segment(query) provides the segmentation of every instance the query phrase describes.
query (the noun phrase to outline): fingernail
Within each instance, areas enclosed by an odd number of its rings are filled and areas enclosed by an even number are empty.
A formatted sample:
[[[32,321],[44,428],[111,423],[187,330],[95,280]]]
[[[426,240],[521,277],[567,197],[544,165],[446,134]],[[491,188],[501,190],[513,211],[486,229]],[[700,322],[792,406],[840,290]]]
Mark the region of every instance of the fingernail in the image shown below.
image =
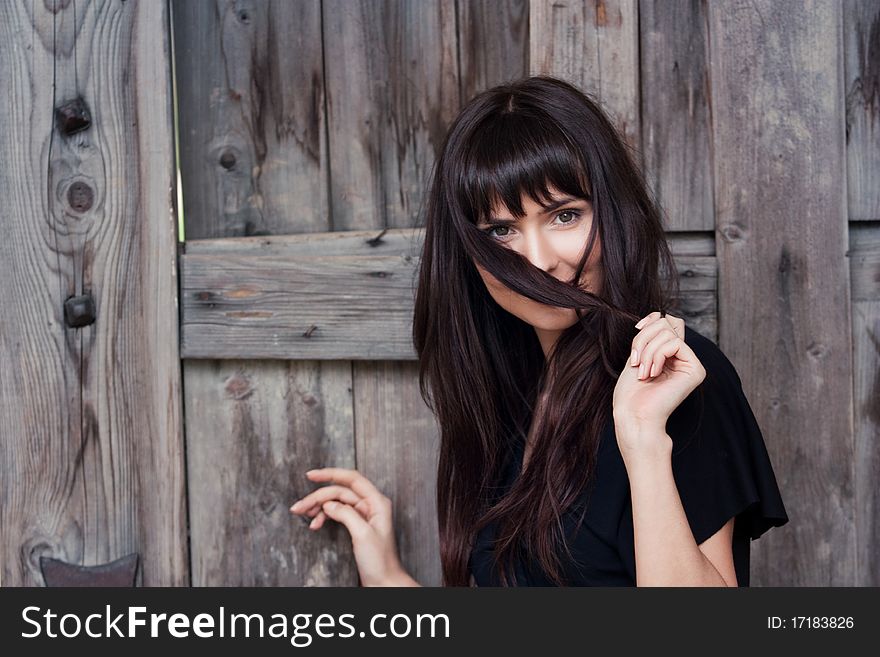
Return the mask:
[[[309,526],[310,528],[314,528],[315,525],[317,520],[317,517],[310,522]]]
[[[631,353],[630,360],[631,365],[634,366],[638,364],[638,353],[636,349],[633,349]]]
[[[641,325],[644,320],[645,319],[642,319],[636,324],[635,325],[636,328],[639,329],[641,328]]]
[[[325,508],[326,508],[330,510],[334,510],[338,505],[338,503],[334,501],[330,501],[325,504]]]
[[[639,368],[639,373],[638,378],[641,379],[644,377],[645,365],[646,364],[642,363]]]
[[[652,363],[649,376],[652,377],[655,375],[656,363]]]
[[[291,510],[295,510],[301,507],[301,501],[296,501],[291,507],[290,506]]]
[[[307,473],[304,474],[308,475],[313,473],[317,471],[314,469],[311,470],[305,472]]]

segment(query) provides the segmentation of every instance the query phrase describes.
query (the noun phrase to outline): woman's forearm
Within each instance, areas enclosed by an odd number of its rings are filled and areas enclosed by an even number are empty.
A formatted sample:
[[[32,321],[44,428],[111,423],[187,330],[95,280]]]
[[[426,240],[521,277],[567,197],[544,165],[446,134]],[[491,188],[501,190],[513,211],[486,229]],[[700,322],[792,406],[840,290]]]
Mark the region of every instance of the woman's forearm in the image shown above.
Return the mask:
[[[698,547],[691,530],[673,476],[670,449],[642,457],[630,455],[625,463],[630,483],[633,518],[637,586],[728,586],[719,572]],[[663,431],[657,435],[659,444],[671,444],[671,440]]]

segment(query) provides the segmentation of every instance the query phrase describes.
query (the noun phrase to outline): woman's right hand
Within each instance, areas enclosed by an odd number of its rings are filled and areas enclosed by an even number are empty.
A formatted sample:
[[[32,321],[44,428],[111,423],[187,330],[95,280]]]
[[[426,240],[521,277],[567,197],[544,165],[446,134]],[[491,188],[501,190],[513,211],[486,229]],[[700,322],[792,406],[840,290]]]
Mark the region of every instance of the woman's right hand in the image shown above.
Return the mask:
[[[403,569],[398,556],[392,522],[392,502],[376,488],[374,484],[356,470],[329,467],[309,471],[305,474],[311,481],[328,483],[305,496],[290,508],[290,512],[314,518],[309,526],[312,530],[319,530],[327,517],[343,524],[349,532],[362,586],[419,586]]]

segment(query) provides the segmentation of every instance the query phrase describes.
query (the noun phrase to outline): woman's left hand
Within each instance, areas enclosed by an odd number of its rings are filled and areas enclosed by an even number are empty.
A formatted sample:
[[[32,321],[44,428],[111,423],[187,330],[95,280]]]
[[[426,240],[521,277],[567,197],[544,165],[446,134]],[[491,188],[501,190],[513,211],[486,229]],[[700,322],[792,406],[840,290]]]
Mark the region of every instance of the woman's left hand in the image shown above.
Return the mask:
[[[613,414],[619,447],[624,456],[658,449],[658,435],[664,435],[667,420],[676,407],[705,379],[706,371],[694,352],[684,341],[684,323],[682,319],[654,312],[641,320],[636,326],[640,330],[632,342],[633,350],[616,384],[613,395]]]

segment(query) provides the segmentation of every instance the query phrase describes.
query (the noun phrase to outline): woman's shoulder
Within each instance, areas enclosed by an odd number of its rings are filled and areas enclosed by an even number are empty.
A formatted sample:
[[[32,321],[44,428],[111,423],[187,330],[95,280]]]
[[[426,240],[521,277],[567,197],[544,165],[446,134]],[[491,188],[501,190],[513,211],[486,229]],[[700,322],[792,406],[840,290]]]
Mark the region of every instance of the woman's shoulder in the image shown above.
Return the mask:
[[[670,417],[666,430],[673,439],[672,467],[683,505],[698,543],[712,535],[730,518],[746,512],[742,525],[751,538],[756,538],[770,527],[784,524],[788,520],[762,433],[743,390],[741,381],[734,366],[714,341],[687,326],[685,341],[698,357],[706,370],[706,378]]]
[[[742,414],[750,412],[739,375],[729,359],[715,342],[693,328],[685,326],[685,342],[694,352],[706,371],[705,378],[672,413],[667,424],[667,432],[672,436],[676,452],[683,451],[695,438],[697,444],[712,442],[718,443],[738,437],[731,429],[740,422]]]
[[[706,380],[710,386],[723,390],[732,386],[733,390],[742,391],[742,383],[738,373],[730,360],[717,344],[712,340],[689,326],[685,325],[685,342],[694,352],[706,371]]]

